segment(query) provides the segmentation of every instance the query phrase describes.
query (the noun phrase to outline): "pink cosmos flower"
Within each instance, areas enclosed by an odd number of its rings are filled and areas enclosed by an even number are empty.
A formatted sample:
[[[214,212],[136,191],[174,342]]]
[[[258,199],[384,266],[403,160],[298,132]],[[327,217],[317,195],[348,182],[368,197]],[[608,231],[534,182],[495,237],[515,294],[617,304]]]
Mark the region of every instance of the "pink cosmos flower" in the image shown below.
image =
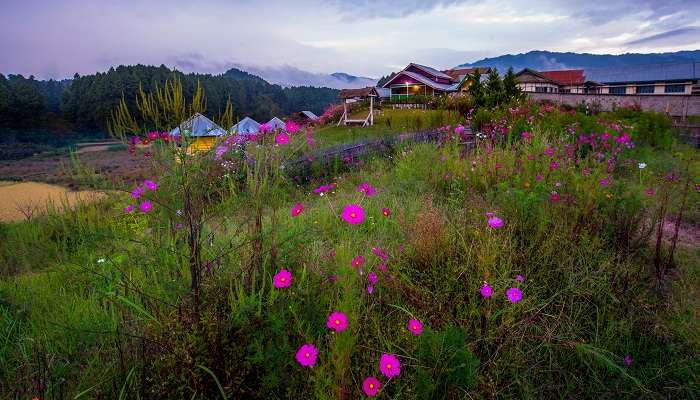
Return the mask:
[[[398,358],[391,354],[384,353],[380,358],[379,364],[381,373],[386,377],[390,379],[396,376],[400,376],[400,362]]]
[[[502,168],[502,164],[497,162],[495,165],[495,169],[497,169],[497,170]]]
[[[341,332],[345,330],[348,326],[348,320],[347,315],[341,312],[335,311],[328,316],[327,323],[327,327],[337,332]]]
[[[629,354],[627,354],[624,358],[623,360],[625,365],[628,367],[629,367],[632,365],[633,361],[633,359],[631,355]]]
[[[524,282],[524,276],[519,274],[518,274],[515,279],[519,282]]]
[[[591,172],[589,168],[584,168],[582,171],[582,175],[586,177],[590,175],[590,171]]]
[[[154,131],[148,133],[148,137],[150,140],[154,140],[158,139],[158,132]]]
[[[382,260],[384,261],[388,260],[388,255],[379,247],[374,247],[373,249],[372,247],[372,252],[376,255]]]
[[[296,354],[296,359],[299,364],[304,367],[313,367],[317,361],[318,349],[312,344],[303,344],[298,350]]]
[[[362,385],[365,395],[369,397],[375,397],[381,387],[381,383],[377,378],[373,376],[369,376],[364,380]]]
[[[380,265],[379,263],[378,269],[382,272],[386,272],[387,270],[387,268],[386,264],[382,263]]]
[[[360,255],[359,255],[355,257],[354,257],[351,262],[352,267],[357,268],[365,264],[365,260],[364,256]]]
[[[124,209],[124,213],[128,214],[135,210],[136,206],[134,204],[130,204]]]
[[[265,133],[267,133],[271,131],[271,127],[266,123],[264,123],[259,126],[259,131],[264,134]]]
[[[312,191],[315,193],[320,194],[325,192],[331,190],[335,189],[336,185],[335,183],[331,183],[333,184],[323,185],[322,185]]]
[[[293,217],[295,217],[299,215],[303,212],[305,208],[304,207],[301,203],[296,203],[292,208],[290,214]]]
[[[373,285],[377,283],[378,279],[377,275],[375,272],[371,271],[370,273],[369,271],[367,278],[370,283],[371,284]]]
[[[528,154],[527,157],[528,160],[531,161],[535,160],[535,156],[531,154]]]
[[[547,147],[544,152],[545,155],[550,156],[550,157],[554,155],[554,149],[550,147]]]
[[[495,216],[488,219],[488,226],[493,229],[498,229],[502,227],[503,225],[503,220]]]
[[[143,201],[139,206],[140,211],[143,213],[147,213],[151,211],[153,207],[152,202],[147,200],[145,201]]]
[[[550,170],[555,170],[559,168],[559,164],[556,161],[552,160],[550,164]]]
[[[485,298],[489,298],[492,296],[493,292],[492,288],[488,285],[485,281],[480,291],[480,294]]]
[[[365,217],[365,213],[363,209],[359,205],[355,204],[348,204],[343,210],[341,215],[344,220],[351,225],[355,225],[360,224],[364,221]]]
[[[289,137],[287,134],[283,133],[279,133],[275,138],[276,143],[283,145],[287,144],[289,141]]]
[[[508,299],[511,303],[516,303],[522,300],[522,291],[518,288],[514,288],[514,287],[506,290],[506,295]]]
[[[542,181],[543,177],[541,175],[537,175],[535,178],[535,181],[538,182]]]
[[[423,327],[420,321],[413,319],[412,319],[408,321],[408,330],[413,334],[417,336],[421,334],[423,331]]]
[[[376,193],[376,189],[367,183],[366,182],[362,183],[358,186],[358,192],[364,193],[367,197],[371,197],[375,195]]]
[[[560,201],[561,197],[556,191],[552,191],[550,195],[550,200],[552,203],[556,203],[556,202]]]
[[[458,135],[460,135],[465,131],[465,127],[461,125],[458,125],[455,129],[455,133]]]
[[[292,282],[292,276],[291,272],[285,269],[283,269],[273,276],[273,283],[276,288],[282,288],[289,287]]]
[[[523,131],[521,134],[521,137],[526,140],[529,140],[531,138],[531,134],[527,131]]]
[[[287,121],[285,124],[285,130],[290,134],[295,134],[299,129],[299,125],[293,121]]]
[[[157,189],[158,186],[157,183],[151,180],[146,179],[145,181],[144,179],[144,185],[147,189],[152,191]]]
[[[374,287],[372,284],[369,284],[367,287],[367,293],[371,295],[373,293]]]
[[[145,192],[145,188],[142,186],[140,185],[133,189],[133,191],[131,192],[131,196],[133,199],[137,199]]]
[[[388,208],[383,208],[382,210],[382,214],[386,217],[390,217],[391,215],[391,210]]]
[[[647,188],[645,191],[646,195],[651,196],[655,195],[656,191],[655,189],[651,188]]]
[[[492,212],[486,212],[485,216],[488,218],[492,218],[494,215],[494,213]]]
[[[603,187],[607,186],[611,183],[612,179],[611,177],[607,177],[605,178],[600,180],[600,186]]]

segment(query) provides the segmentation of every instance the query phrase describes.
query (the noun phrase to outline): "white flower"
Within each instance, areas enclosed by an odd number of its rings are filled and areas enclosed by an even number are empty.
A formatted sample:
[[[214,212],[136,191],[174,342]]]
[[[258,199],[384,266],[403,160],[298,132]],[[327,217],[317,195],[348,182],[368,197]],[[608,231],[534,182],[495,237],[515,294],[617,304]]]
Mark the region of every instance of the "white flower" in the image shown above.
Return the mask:
[[[647,164],[645,163],[639,163],[638,166],[639,169],[643,169],[646,168]]]
[[[97,260],[97,263],[101,263],[100,264],[105,262],[106,260],[103,258],[101,258]]]

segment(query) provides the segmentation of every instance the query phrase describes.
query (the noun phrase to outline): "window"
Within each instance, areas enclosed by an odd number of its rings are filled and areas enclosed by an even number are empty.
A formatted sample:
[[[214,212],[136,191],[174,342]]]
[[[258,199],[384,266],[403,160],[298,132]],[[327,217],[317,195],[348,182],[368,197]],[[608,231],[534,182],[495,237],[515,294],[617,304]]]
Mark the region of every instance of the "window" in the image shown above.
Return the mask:
[[[536,86],[535,88],[535,92],[542,93],[546,93],[547,91],[547,87],[541,86]]]
[[[685,91],[685,85],[683,84],[674,84],[670,85],[666,85],[665,88],[665,93],[684,93]]]
[[[569,88],[565,88],[567,89],[561,89],[560,92],[563,93],[571,93],[571,89]]]
[[[646,85],[644,86],[636,86],[636,94],[653,94],[654,92],[654,86],[652,85]]]
[[[610,87],[609,92],[611,94],[623,95],[626,94],[626,88],[625,86],[622,86],[618,87]]]

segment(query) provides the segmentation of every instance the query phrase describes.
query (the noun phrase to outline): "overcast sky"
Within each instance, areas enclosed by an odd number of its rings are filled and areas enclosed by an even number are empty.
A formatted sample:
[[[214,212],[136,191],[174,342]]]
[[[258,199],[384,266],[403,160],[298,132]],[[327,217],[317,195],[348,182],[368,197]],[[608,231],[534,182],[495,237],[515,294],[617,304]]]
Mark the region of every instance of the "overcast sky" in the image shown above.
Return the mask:
[[[345,72],[362,76],[377,77],[401,68],[411,61],[439,67],[448,67],[490,56],[539,50],[587,52],[594,53],[661,52],[700,48],[700,0],[517,0],[513,1],[445,0],[305,0],[291,1],[269,0],[142,0],[0,0],[0,72],[58,78],[70,77],[75,73],[88,74],[121,64],[163,64],[186,71],[221,73],[234,63],[267,66],[290,65],[313,72]]]

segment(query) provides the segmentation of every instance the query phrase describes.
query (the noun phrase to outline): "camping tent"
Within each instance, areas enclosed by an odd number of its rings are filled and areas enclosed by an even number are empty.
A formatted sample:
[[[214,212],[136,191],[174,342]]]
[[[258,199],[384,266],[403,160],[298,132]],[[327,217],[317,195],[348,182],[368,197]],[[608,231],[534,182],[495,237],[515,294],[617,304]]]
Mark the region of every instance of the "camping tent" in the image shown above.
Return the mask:
[[[180,136],[180,127],[184,128],[189,136],[190,137],[213,137],[226,135],[227,131],[216,124],[202,114],[196,113],[191,117],[179,126],[170,131],[171,136]]]
[[[285,130],[285,122],[280,119],[276,117],[274,117],[270,120],[266,124],[270,130],[277,130],[275,129]]]
[[[188,150],[200,151],[201,150],[208,150],[212,148],[216,142],[217,137],[228,135],[228,132],[203,115],[196,113],[191,117],[179,126],[170,131],[171,136],[181,136],[180,128],[183,128],[190,139]]]
[[[303,117],[311,121],[315,121],[319,120],[319,117],[312,112],[310,111],[301,111],[299,114]]]
[[[232,133],[239,135],[253,135],[258,133],[260,124],[251,118],[249,117],[245,117],[231,128]]]

